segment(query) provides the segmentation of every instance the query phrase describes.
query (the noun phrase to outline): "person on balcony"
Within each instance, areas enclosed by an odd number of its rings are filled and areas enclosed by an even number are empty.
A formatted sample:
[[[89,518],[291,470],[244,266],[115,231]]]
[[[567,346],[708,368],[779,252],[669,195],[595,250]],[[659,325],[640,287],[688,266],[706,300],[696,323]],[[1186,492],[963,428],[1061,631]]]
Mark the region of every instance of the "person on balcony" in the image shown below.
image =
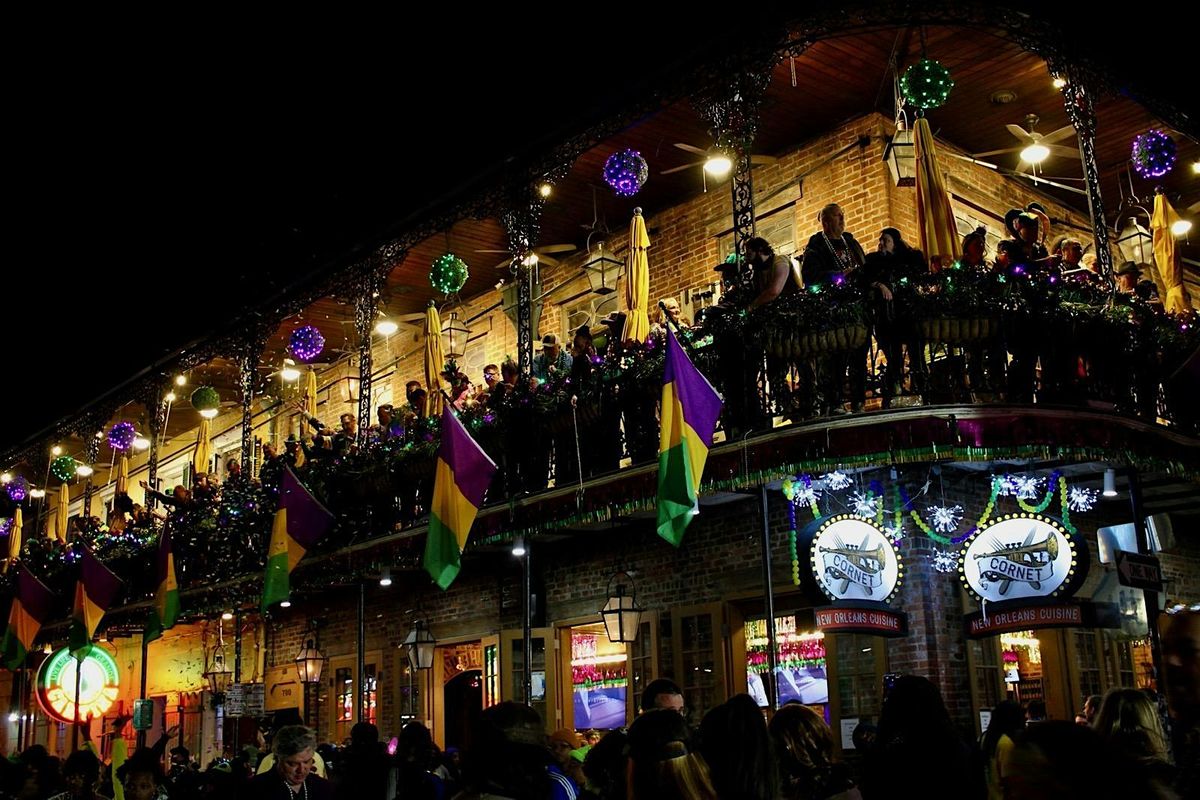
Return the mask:
[[[805,287],[840,285],[855,279],[865,260],[863,248],[846,229],[844,211],[837,203],[825,205],[819,215],[821,231],[812,235],[806,244],[802,261],[802,279]],[[860,373],[865,369],[865,355],[856,350],[853,354],[845,352],[819,356],[816,360],[816,371],[822,409],[826,414],[843,413],[843,387],[847,373],[852,369]],[[857,411],[862,409],[861,394],[853,394],[853,406]],[[853,385],[862,386],[864,376],[852,379]],[[851,359],[861,354],[863,360],[852,364]]]
[[[967,372],[971,390],[978,401],[980,393],[997,394],[1004,388],[1007,355],[1002,338],[997,333],[989,340],[984,340],[973,343],[967,349],[968,363]],[[981,226],[964,236],[962,244],[963,255],[959,267],[979,278],[989,275],[993,269],[986,259],[986,230]]]
[[[770,306],[802,291],[801,278],[791,257],[776,253],[768,241],[761,237],[754,237],[745,242],[744,259],[751,269],[754,295],[746,307],[747,312]],[[774,411],[788,416],[797,410],[798,404],[792,393],[789,378],[794,364],[790,358],[778,356],[768,350],[765,354],[767,380],[775,408],[767,401],[763,410],[768,416]],[[753,376],[754,368],[763,361],[764,353],[760,345],[748,354]],[[811,398],[812,384],[810,370],[800,370],[800,381],[804,387],[803,392]]]
[[[917,322],[912,316],[907,298],[911,295],[911,282],[929,272],[922,253],[905,242],[899,230],[888,226],[880,232],[877,252],[866,256],[859,278],[860,286],[865,296],[877,339],[884,352],[887,364],[883,388],[884,407],[889,407],[893,398],[900,394],[903,388],[905,348],[907,352],[914,392],[921,393],[925,388],[925,374],[924,345],[917,333]],[[864,388],[861,378],[856,379],[859,352],[851,353],[851,375],[852,397],[858,404],[863,400]],[[866,362],[868,345],[864,345],[861,360]]]
[[[1040,356],[1049,359],[1049,339],[1044,335],[1050,322],[1049,316],[1056,302],[1056,293],[1050,290],[1059,280],[1057,256],[1051,256],[1040,242],[1042,220],[1038,213],[1013,209],[1006,214],[1005,225],[1012,237],[1003,244],[1003,254],[998,259],[1017,282],[1018,291],[1023,295],[1027,316],[1011,325],[1008,343],[1012,358],[1009,368],[1009,399],[1022,403],[1033,403],[1036,367]]]
[[[542,339],[542,351],[533,360],[532,373],[534,378],[538,383],[542,383],[564,377],[570,373],[573,360],[570,354],[562,350],[557,334],[552,332],[544,335]]]

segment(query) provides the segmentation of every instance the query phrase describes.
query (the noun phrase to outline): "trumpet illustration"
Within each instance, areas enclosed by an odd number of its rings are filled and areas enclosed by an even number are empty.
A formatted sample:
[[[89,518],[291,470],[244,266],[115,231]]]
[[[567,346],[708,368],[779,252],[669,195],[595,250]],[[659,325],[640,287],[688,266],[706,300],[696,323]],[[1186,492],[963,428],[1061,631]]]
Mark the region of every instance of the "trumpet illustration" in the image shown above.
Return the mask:
[[[883,569],[884,548],[882,544],[871,550],[864,549],[869,540],[869,536],[865,536],[861,544],[857,547],[818,547],[819,552],[834,555],[841,555],[858,569],[869,575],[878,575]],[[839,570],[834,569],[831,577],[841,577],[840,593],[844,594],[849,588],[850,578]],[[864,587],[869,595],[870,590]],[[832,569],[827,566],[827,572]]]
[[[1024,542],[1018,546],[1005,546],[997,541],[999,548],[991,552],[973,554],[976,561],[987,558],[1000,557],[1014,564],[1027,567],[1051,563],[1057,558],[1059,551],[1058,538],[1051,533],[1041,542],[1032,542],[1036,532],[1036,528],[1030,530]],[[1006,595],[1012,583],[1011,578],[989,571],[981,571],[981,577],[1000,578],[999,594]],[[1033,589],[1041,589],[1041,581],[1028,581]]]

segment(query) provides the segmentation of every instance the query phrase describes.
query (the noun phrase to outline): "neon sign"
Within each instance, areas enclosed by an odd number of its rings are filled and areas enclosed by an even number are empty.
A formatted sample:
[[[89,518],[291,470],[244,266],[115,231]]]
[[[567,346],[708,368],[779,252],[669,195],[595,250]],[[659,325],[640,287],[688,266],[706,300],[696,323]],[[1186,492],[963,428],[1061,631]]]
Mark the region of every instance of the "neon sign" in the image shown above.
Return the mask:
[[[59,649],[43,663],[38,672],[36,686],[36,695],[39,704],[48,716],[61,722],[72,723],[76,717],[76,674],[79,667],[78,698],[78,719],[85,720],[89,717],[100,717],[111,708],[119,693],[119,675],[117,665],[110,654],[103,647],[91,646],[80,662],[74,658],[68,648]]]
[[[811,562],[814,575],[821,590],[834,601],[847,600],[885,602],[895,595],[902,581],[903,569],[899,555],[891,541],[881,529],[872,522],[854,515],[845,514],[833,517],[823,523],[813,539],[811,550]]]

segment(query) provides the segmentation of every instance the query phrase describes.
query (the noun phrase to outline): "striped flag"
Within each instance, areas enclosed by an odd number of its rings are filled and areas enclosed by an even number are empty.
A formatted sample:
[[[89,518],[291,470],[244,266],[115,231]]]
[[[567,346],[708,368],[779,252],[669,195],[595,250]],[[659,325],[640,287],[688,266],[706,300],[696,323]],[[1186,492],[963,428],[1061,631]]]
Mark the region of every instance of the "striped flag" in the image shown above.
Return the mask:
[[[722,405],[720,395],[690,361],[672,331],[668,330],[664,377],[661,402],[661,424],[657,502],[657,532],[672,545],[678,546],[692,517],[699,513],[698,492],[706,460]]]
[[[428,534],[424,556],[425,569],[442,589],[448,588],[460,570],[460,557],[468,538],[470,530],[496,470],[496,465],[471,437],[447,404],[443,409],[441,421],[441,439],[435,471],[435,479]]]
[[[161,637],[164,630],[172,628],[178,619],[180,608],[180,601],[170,534],[169,530],[164,530],[161,536],[156,559],[157,573],[157,581],[154,606],[150,609],[143,635],[146,641],[152,641]]]
[[[88,648],[104,615],[118,595],[122,581],[96,558],[91,549],[84,545],[79,565],[79,575],[76,588],[69,638],[69,644],[73,653]]]
[[[284,471],[280,485],[280,504],[274,519],[266,569],[261,607],[264,612],[272,605],[288,599],[290,592],[290,574],[304,555],[331,527],[334,517],[298,480],[289,466]]]
[[[54,594],[28,570],[23,563],[18,562],[16,569],[15,592],[10,609],[8,624],[0,644],[0,651],[7,667],[14,670],[21,667],[43,623],[51,614]]]

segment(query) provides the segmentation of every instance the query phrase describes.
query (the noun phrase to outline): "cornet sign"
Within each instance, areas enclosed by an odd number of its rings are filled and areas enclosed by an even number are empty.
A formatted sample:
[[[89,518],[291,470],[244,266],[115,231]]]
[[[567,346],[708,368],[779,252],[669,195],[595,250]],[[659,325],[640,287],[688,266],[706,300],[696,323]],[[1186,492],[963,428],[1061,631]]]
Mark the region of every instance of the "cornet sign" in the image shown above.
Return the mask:
[[[839,515],[829,519],[820,526],[812,542],[811,561],[816,581],[824,593],[834,601],[852,601],[885,602],[893,596],[901,584],[903,573],[898,553],[884,532],[871,521],[854,515]]]
[[[1073,537],[1055,520],[1036,514],[1017,514],[1004,516],[976,533],[968,542],[960,557],[960,580],[977,599],[990,603],[1031,598],[1047,598],[1069,593],[1067,589],[1072,586],[1077,564],[1076,546]]]

